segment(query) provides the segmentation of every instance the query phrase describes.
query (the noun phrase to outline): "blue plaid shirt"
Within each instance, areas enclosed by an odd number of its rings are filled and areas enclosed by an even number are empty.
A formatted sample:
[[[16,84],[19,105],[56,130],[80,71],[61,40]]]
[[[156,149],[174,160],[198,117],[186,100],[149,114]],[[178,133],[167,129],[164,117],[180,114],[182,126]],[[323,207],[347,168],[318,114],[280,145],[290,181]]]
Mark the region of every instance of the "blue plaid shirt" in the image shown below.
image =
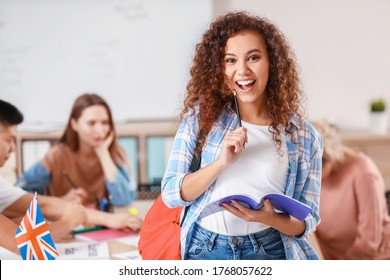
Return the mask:
[[[305,220],[306,230],[300,237],[288,236],[281,233],[287,259],[318,259],[318,256],[306,239],[313,232],[320,221],[319,212],[319,202],[323,151],[322,140],[319,134],[310,123],[296,116],[292,116],[289,121],[289,127],[292,134],[286,135],[289,165],[289,171],[285,187],[285,194],[294,198],[310,206],[312,210]],[[203,208],[208,204],[215,185],[215,181],[200,197],[190,203],[181,199],[180,192],[184,176],[188,173],[196,143],[196,137],[198,130],[197,113],[186,120],[182,121],[176,134],[172,150],[162,183],[162,198],[168,207],[189,206],[186,218],[183,223],[181,232],[182,256],[186,254],[191,240],[193,228]],[[238,125],[238,118],[232,110],[226,109],[221,115],[208,134],[202,153],[201,168],[205,167],[219,158],[224,138],[227,133],[235,129]]]

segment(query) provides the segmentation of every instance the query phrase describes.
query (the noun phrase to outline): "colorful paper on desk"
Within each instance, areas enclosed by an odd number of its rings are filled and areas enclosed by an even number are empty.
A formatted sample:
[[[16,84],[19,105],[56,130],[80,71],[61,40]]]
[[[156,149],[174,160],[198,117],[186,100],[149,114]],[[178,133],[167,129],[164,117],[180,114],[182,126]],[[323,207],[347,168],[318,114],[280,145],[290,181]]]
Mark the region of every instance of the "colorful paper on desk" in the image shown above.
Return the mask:
[[[127,237],[136,236],[139,234],[112,229],[103,229],[99,230],[93,231],[77,234],[74,235],[75,239],[79,240],[88,241],[106,241]]]
[[[68,243],[57,243],[57,247],[59,252],[58,260],[89,260],[106,259],[110,259],[109,247],[107,242],[72,242]]]

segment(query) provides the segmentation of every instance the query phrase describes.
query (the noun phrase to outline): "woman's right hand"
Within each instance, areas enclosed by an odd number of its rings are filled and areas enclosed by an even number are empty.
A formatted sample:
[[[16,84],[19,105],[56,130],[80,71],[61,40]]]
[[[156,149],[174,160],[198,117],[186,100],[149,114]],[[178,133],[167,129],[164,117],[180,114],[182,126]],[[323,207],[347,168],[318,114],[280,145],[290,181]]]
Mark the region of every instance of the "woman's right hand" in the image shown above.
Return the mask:
[[[230,165],[237,159],[244,148],[244,143],[246,143],[247,135],[247,131],[245,127],[241,127],[228,133],[225,137],[222,144],[222,150],[219,159],[193,173],[189,173],[184,177],[181,190],[180,191],[181,198],[186,201],[193,201],[203,194],[206,189],[209,188],[216,179],[223,171],[226,168]]]
[[[228,166],[232,164],[239,156],[241,153],[245,148],[245,143],[247,143],[247,129],[243,127],[240,127],[233,131],[232,131],[226,135],[223,142],[222,147],[221,155],[219,159],[222,165],[224,166]]]
[[[72,203],[68,203],[64,210],[64,212],[61,218],[64,221],[69,225],[70,229],[74,228],[79,225],[85,223],[87,218],[86,212],[84,206],[78,203],[70,202]]]
[[[81,188],[76,188],[78,189],[70,189],[62,198],[65,200],[72,202],[83,204],[88,200],[88,194],[85,190]]]

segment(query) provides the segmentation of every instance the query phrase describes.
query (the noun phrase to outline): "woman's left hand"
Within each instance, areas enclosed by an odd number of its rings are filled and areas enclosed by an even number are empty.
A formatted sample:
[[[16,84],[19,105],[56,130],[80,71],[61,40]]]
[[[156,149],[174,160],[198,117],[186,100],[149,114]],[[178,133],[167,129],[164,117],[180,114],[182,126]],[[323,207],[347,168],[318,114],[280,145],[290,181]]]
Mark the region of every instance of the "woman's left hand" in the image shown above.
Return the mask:
[[[113,229],[128,229],[132,231],[137,232],[140,230],[142,224],[142,220],[140,218],[129,213],[113,213],[108,220],[106,226]]]
[[[260,209],[259,210],[255,210],[242,206],[241,204],[234,200],[232,200],[232,205],[228,203],[222,203],[221,207],[236,216],[243,219],[248,222],[260,222],[265,224],[270,225],[270,221],[275,217],[276,213],[269,200],[270,199],[266,199],[264,202],[264,206]]]
[[[70,189],[63,197],[62,195],[62,199],[72,202],[76,203],[83,204],[87,201],[88,201],[89,196],[86,190],[81,188],[76,188],[78,189]]]
[[[243,219],[248,222],[255,222],[262,223],[271,227],[286,235],[295,236],[300,236],[305,232],[306,226],[305,222],[296,219],[284,213],[279,213],[275,212],[269,199],[266,199],[262,208],[258,210],[254,210],[243,206],[236,201],[232,200],[232,205],[227,203],[223,203],[221,207],[236,216]]]

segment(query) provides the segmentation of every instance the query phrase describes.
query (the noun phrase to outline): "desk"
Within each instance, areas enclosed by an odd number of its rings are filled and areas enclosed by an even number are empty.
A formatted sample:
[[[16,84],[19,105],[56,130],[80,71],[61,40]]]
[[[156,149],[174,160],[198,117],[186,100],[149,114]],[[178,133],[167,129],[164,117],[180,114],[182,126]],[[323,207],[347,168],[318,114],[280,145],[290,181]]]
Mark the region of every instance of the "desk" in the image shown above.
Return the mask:
[[[125,243],[126,238],[122,239],[106,241],[108,245],[109,255],[106,259],[117,260],[122,258],[115,257],[116,254],[130,252],[134,254],[138,253],[138,249],[136,245],[130,245]],[[137,200],[130,205],[138,210],[138,216],[143,219],[152,204],[154,200]],[[17,260],[21,257],[17,255],[0,247],[0,260]],[[64,245],[67,243],[75,242],[87,244],[89,242],[77,240],[70,235],[64,237],[60,242],[55,243]],[[113,211],[117,212],[128,211],[128,207],[118,207]]]
[[[129,245],[122,242],[116,241],[110,241],[109,244],[110,255],[110,259],[115,260],[121,259],[114,256],[116,254],[128,252],[137,251],[138,253],[138,248],[134,246]]]
[[[110,259],[119,259],[112,255],[128,252],[132,252],[134,251],[138,252],[138,248],[134,245],[130,245],[123,242],[122,243],[120,239],[118,240],[114,240],[108,241],[109,250],[110,254]],[[154,201],[155,200],[136,200],[129,206],[135,208],[138,210],[138,216],[143,220],[145,216]],[[127,212],[129,207],[117,207],[113,210],[116,212]]]
[[[111,239],[113,230],[104,230],[103,228],[100,232],[109,231],[107,239],[103,240],[80,240],[80,236],[76,237],[68,236],[64,238],[59,242],[56,242],[57,249],[60,255],[59,259],[68,260],[104,259],[119,260],[119,259],[126,260],[140,260],[141,258],[139,255],[137,247],[139,235],[131,235],[115,239]],[[89,234],[94,234],[98,237],[99,231],[89,232]]]
[[[126,237],[123,239],[121,238],[107,241],[109,249],[110,259],[122,259],[114,256],[117,254],[131,252],[133,257],[135,257],[135,255],[138,251],[137,245],[133,241],[134,237]],[[138,216],[143,219],[154,201],[155,200],[136,200],[129,206],[138,209]],[[129,207],[115,207],[114,212],[127,212]],[[77,240],[68,237],[67,239],[64,239],[64,242],[85,242],[83,241]],[[130,244],[127,242],[131,241]]]
[[[59,259],[62,260],[74,259],[75,260],[98,259],[104,259],[119,260],[124,258],[119,258],[115,256],[116,254],[127,253],[126,255],[138,256],[138,251],[136,246],[129,245],[118,240],[113,240],[109,241],[104,241],[101,243],[107,243],[108,247],[108,254],[103,257],[97,257],[99,258],[91,257],[80,258],[76,257],[70,257],[63,254]],[[68,250],[70,251],[79,248],[76,244],[88,245],[86,244],[95,244],[99,242],[93,241],[80,241],[70,237],[62,239],[64,240],[56,243],[57,250],[61,251]],[[7,250],[0,246],[0,260],[21,260],[21,256]],[[105,248],[105,245],[102,247]],[[131,260],[127,258],[126,259]]]

